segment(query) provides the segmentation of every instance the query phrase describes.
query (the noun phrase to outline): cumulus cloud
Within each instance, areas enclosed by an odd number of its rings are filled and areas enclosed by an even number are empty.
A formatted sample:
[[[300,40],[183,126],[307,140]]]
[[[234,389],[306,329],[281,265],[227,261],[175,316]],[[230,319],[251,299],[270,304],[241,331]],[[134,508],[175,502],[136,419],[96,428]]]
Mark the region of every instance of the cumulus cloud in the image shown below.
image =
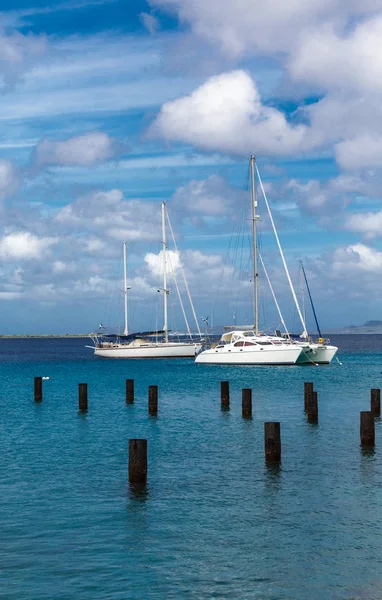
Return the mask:
[[[307,127],[303,125],[291,125],[286,119],[284,114],[275,108],[263,104],[255,84],[248,73],[242,70],[238,70],[212,77],[199,87],[192,94],[164,104],[149,130],[149,136],[162,137],[167,140],[186,142],[207,150],[217,150],[242,155],[247,155],[254,151],[261,153],[280,155],[284,153],[302,150]]]
[[[26,231],[19,231],[6,234],[0,239],[0,257],[4,260],[40,260],[44,258],[47,251],[54,244],[58,243],[58,239],[53,237],[39,237]]]
[[[106,133],[95,131],[61,141],[55,140],[44,139],[39,142],[32,153],[32,162],[35,166],[40,167],[47,165],[70,166],[89,166],[109,160],[120,154],[123,150],[123,146],[113,138],[109,137]]]
[[[116,189],[105,192],[97,191],[81,196],[77,200],[61,209],[55,218],[55,223],[62,227],[62,231],[73,231],[78,230],[92,232],[98,232],[103,238],[108,237],[118,241],[155,240],[160,239],[160,207],[159,203],[146,202],[139,200],[125,200],[121,190]],[[101,249],[99,241],[95,242],[95,238],[88,248],[89,252]]]
[[[164,270],[163,267],[163,251],[161,251],[157,254],[151,253],[147,253],[144,259],[149,269],[150,273],[154,276],[159,275],[163,275]],[[166,270],[170,273],[178,270],[180,266],[180,261],[179,254],[172,250],[168,250],[166,254],[167,256],[167,265]]]
[[[18,171],[15,167],[12,162],[4,159],[0,159],[0,198],[6,197],[11,195],[16,192],[19,187],[20,183],[20,177]]]
[[[356,244],[337,248],[333,254],[331,270],[336,274],[342,277],[347,274],[351,273],[354,282],[354,276],[357,272],[361,274],[370,274],[374,275],[382,273],[382,252],[360,243]]]
[[[192,214],[201,214],[206,216],[217,217],[226,216],[232,212],[233,206],[238,192],[231,187],[224,178],[216,175],[212,175],[208,179],[202,180],[192,180],[185,185],[178,188],[172,198],[171,207]]]
[[[357,213],[347,215],[344,224],[345,229],[355,232],[363,234],[366,239],[371,239],[382,236],[382,211],[377,212]]]

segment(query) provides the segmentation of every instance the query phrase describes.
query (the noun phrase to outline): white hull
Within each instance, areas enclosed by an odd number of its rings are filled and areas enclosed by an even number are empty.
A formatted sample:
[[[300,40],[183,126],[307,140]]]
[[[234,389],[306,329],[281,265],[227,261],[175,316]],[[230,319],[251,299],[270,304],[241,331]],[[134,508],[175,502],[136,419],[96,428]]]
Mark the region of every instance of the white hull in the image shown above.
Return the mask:
[[[194,358],[196,354],[200,351],[202,344],[198,343],[171,343],[173,342],[153,344],[152,343],[136,345],[133,343],[127,344],[101,345],[94,348],[94,355],[105,358],[120,358],[124,359],[145,358],[166,358],[189,357]]]
[[[330,363],[339,349],[335,346],[310,343],[308,347],[303,347],[303,351],[298,359],[297,364],[330,364]]]
[[[195,360],[196,363],[211,364],[272,365],[295,365],[302,351],[302,348],[293,346],[283,348],[266,346],[262,347],[258,347],[238,348],[231,347],[231,349],[226,348],[206,350],[198,355]]]

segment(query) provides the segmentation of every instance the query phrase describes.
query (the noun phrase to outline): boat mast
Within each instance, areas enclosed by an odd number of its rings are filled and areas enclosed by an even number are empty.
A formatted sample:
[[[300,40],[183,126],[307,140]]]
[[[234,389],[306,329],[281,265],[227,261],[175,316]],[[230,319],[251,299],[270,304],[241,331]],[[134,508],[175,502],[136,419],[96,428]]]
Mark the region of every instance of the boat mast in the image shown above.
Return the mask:
[[[123,244],[123,248],[124,270],[124,314],[125,320],[124,335],[127,336],[128,334],[128,304],[127,299],[128,289],[130,289],[127,285],[127,259],[126,246],[126,242],[124,242]]]
[[[161,210],[162,220],[162,243],[163,247],[162,249],[163,271],[163,282],[164,304],[164,323],[163,327],[164,333],[164,337],[166,344],[168,341],[168,321],[167,298],[168,293],[167,286],[167,256],[166,235],[165,212],[165,204],[163,201],[161,204],[162,212]]]
[[[251,186],[252,221],[253,223],[253,264],[254,272],[253,270],[254,292],[254,327],[255,335],[258,335],[259,331],[258,322],[258,279],[257,256],[257,231],[256,222],[259,218],[256,213],[257,203],[255,192],[255,165],[256,159],[254,155],[251,155],[250,160]]]

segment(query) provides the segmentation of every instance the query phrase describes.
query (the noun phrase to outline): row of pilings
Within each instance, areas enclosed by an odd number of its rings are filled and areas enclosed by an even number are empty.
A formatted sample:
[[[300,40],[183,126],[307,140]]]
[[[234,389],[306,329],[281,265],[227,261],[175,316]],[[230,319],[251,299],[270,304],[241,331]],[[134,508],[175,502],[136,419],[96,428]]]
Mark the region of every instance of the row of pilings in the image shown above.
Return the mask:
[[[372,388],[370,402],[370,411],[360,411],[360,440],[362,448],[373,448],[375,444],[375,418],[381,415],[380,389]],[[147,477],[147,439],[129,439],[129,479],[130,483],[145,482]],[[264,422],[264,451],[266,460],[275,463],[281,461],[281,429],[280,422]],[[318,394],[312,382],[304,382],[304,408],[308,422],[314,424],[318,424]],[[242,419],[252,419],[252,389],[244,388],[242,392]],[[158,386],[152,384],[148,389],[148,415],[155,417],[158,413]],[[78,383],[78,408],[80,412],[88,412],[88,383]],[[230,386],[228,381],[220,381],[220,388],[221,410],[227,412],[230,408]],[[40,403],[43,399],[43,392],[42,377],[34,377],[34,401]],[[126,404],[134,404],[134,379],[126,379]]]

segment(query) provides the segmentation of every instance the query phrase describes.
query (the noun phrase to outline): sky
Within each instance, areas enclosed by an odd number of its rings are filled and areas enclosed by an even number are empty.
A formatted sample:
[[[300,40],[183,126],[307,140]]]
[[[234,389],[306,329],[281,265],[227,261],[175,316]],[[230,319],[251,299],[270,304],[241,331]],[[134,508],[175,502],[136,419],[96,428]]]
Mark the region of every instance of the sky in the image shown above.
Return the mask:
[[[181,259],[172,247],[171,267],[183,292],[180,263],[184,268],[200,326],[207,316],[212,325],[253,323],[251,232],[248,157],[254,153],[299,300],[305,299],[298,262],[303,261],[322,328],[334,328],[382,318],[382,114],[382,9],[380,0],[291,0],[235,0],[62,0],[2,0],[0,18],[0,334],[43,333],[81,333],[96,330],[100,323],[112,328],[123,327],[122,243],[127,242],[130,328],[138,331],[162,326],[161,261],[161,202],[166,202]],[[298,320],[259,187],[259,249],[289,329],[299,330]],[[263,271],[260,267],[260,323],[263,328],[280,326]],[[173,279],[169,284],[170,327],[185,329]],[[308,325],[313,330],[311,310],[306,306]]]

